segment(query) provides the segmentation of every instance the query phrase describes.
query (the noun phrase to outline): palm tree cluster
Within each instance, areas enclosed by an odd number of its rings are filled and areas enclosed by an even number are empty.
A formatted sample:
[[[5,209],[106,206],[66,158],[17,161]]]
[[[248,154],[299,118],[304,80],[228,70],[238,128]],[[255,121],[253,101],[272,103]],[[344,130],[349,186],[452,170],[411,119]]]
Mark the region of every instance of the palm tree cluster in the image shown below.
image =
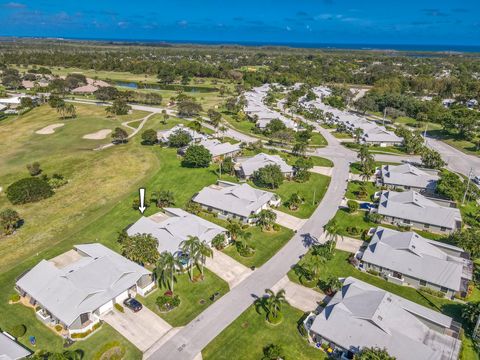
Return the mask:
[[[258,313],[261,310],[265,311],[267,319],[270,323],[278,324],[282,318],[282,312],[281,312],[283,305],[287,303],[284,289],[279,290],[276,294],[272,289],[265,289],[265,295],[255,301],[255,306]]]
[[[204,267],[207,257],[213,257],[213,252],[211,248],[205,241],[202,241],[197,237],[190,236],[180,244],[182,254],[188,255],[190,280],[193,281],[193,272],[195,265],[200,271],[203,279],[204,274]],[[171,253],[166,251],[161,253],[155,269],[155,273],[161,286],[167,286],[174,293],[174,284],[176,281],[176,273],[184,271],[184,265],[182,261],[181,255]]]

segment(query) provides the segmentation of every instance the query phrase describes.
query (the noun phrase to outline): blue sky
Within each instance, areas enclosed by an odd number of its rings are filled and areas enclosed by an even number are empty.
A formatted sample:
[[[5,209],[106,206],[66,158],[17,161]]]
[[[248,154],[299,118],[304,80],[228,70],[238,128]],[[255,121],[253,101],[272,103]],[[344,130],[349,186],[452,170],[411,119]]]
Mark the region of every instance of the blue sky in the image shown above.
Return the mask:
[[[23,0],[4,2],[0,1],[0,36],[38,36],[59,37],[125,39],[224,41],[249,41],[265,43],[292,43],[401,44],[480,45],[480,12],[477,0],[446,1],[442,0],[394,0],[372,1],[328,0],[243,0],[239,1],[217,0],[173,0],[167,1],[83,0],[41,0],[33,1]]]

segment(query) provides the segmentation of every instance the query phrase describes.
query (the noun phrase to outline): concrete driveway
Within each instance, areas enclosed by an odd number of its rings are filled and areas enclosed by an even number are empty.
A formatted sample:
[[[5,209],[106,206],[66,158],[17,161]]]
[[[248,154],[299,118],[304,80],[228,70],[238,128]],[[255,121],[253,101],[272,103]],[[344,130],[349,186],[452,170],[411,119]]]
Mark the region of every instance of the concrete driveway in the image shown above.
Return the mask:
[[[310,172],[328,176],[332,176],[333,169],[332,167],[314,166],[313,168],[309,170]]]
[[[125,312],[121,314],[118,310],[113,310],[103,316],[102,319],[116,330],[140,350],[143,352],[150,348],[155,343],[172,329],[170,325],[149,309],[144,306],[143,309],[136,313],[125,307]]]
[[[285,296],[287,300],[290,305],[305,312],[316,310],[322,302],[326,299],[326,295],[301,285],[291,282],[286,275],[278,283],[273,286],[272,290],[276,292],[282,289],[285,290]]]
[[[307,219],[301,219],[283,212],[273,209],[272,210],[277,214],[277,218],[276,223],[282,226],[292,230],[296,231],[299,229],[306,223]]]
[[[229,284],[230,290],[237,285],[250,275],[252,274],[252,270],[240,263],[235,260],[229,256],[217,250],[213,249],[213,258],[206,258],[206,267],[211,271],[224,280]]]

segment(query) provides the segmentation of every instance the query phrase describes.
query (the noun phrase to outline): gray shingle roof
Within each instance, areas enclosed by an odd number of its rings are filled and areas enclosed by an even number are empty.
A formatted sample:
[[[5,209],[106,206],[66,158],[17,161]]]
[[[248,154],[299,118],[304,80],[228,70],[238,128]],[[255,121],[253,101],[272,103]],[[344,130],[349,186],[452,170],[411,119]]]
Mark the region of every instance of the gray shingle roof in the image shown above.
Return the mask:
[[[394,356],[399,360],[437,360],[456,359],[460,346],[460,341],[429,328],[418,318],[420,317],[447,328],[453,323],[451,318],[351,277],[344,280],[344,286],[335,295],[324,309],[315,319],[311,326],[311,330],[346,349],[360,349],[364,347],[375,347],[386,348],[390,355]]]
[[[99,243],[76,245],[75,248],[80,251],[83,256],[78,260],[62,268],[57,268],[52,261],[43,260],[17,281],[16,285],[30,295],[57,318],[69,326],[80,314],[91,312],[95,310],[131,287],[145,274],[151,274],[151,272]]]
[[[175,125],[173,128],[166,130],[158,131],[157,134],[157,138],[160,140],[158,141],[167,142],[169,137],[173,134],[179,131],[184,131],[188,133],[192,139],[193,140],[200,140],[205,139],[208,137],[206,135],[199,133],[194,130],[187,127],[182,124],[177,124],[179,125]]]
[[[8,336],[3,333],[0,333],[0,360],[13,360],[22,359],[30,355],[31,352],[12,339]]]
[[[284,161],[280,156],[276,155],[271,155],[263,153],[260,153],[252,157],[238,160],[238,164],[240,165],[245,176],[249,177],[257,170],[264,167],[268,165],[276,165],[280,166],[282,173],[289,173],[293,172],[293,168]]]
[[[247,184],[238,184],[222,181],[214,185],[202,189],[192,200],[196,202],[208,207],[210,207],[245,217],[249,217],[254,212],[255,212],[268,203],[276,196],[275,194],[267,191],[256,189]]]
[[[444,207],[423,196],[417,192],[411,190],[403,192],[382,191],[379,202],[378,213],[382,215],[389,216],[421,223],[428,224],[449,229],[456,229],[456,221],[462,221],[461,213],[458,208]]]
[[[175,254],[179,249],[180,243],[185,240],[190,236],[196,236],[202,241],[209,243],[217,235],[226,232],[226,229],[178,208],[165,208],[166,212],[172,215],[159,223],[143,216],[126,231],[130,236],[143,233],[150,234],[158,240],[158,248],[159,252],[167,251]]]
[[[439,178],[439,176],[435,174],[429,173],[415,167],[415,166],[408,164],[397,165],[399,166],[387,165],[382,165],[380,173],[384,184],[388,185],[405,186],[428,189],[435,189]]]
[[[458,257],[450,255],[437,246],[435,241],[431,241],[424,238],[413,232],[399,232],[394,230],[378,227],[362,257],[363,261],[379,266],[441,286],[458,291],[460,290],[461,280],[463,276],[463,269],[467,264],[468,260]],[[459,248],[455,248],[459,253],[464,251]]]
[[[240,151],[240,143],[232,144],[228,142],[223,143],[216,139],[203,139],[199,144],[205,147],[211,154],[214,157],[231,154]]]

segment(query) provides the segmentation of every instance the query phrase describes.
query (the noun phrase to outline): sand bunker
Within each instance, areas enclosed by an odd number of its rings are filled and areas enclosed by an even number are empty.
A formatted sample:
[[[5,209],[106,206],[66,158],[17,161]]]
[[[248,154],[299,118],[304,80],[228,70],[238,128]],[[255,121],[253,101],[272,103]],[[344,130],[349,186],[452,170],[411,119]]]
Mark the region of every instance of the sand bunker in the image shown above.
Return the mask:
[[[100,130],[94,133],[87,134],[83,136],[84,139],[99,140],[105,139],[112,131],[111,129],[102,129],[104,130]]]
[[[49,125],[35,132],[38,134],[45,135],[47,135],[55,133],[55,129],[59,128],[64,126],[64,123],[59,123],[55,124]]]

